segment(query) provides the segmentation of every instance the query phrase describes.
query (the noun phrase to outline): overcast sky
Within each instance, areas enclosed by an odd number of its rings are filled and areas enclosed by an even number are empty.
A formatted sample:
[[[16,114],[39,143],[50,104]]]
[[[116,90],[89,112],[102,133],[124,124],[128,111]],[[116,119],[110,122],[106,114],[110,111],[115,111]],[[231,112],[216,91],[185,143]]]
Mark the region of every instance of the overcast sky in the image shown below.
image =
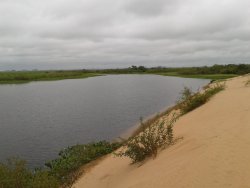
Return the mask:
[[[236,63],[249,63],[250,55],[250,0],[244,0],[0,0],[0,70],[13,69],[62,69],[95,68],[126,67],[133,65],[156,66],[189,66]]]

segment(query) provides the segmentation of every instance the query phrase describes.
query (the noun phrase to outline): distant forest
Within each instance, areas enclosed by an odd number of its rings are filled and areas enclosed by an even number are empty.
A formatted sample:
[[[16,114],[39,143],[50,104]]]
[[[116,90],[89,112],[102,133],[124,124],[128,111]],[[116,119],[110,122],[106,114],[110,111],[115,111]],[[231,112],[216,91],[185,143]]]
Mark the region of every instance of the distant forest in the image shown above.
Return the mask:
[[[173,76],[191,78],[200,78],[216,80],[221,79],[225,79],[245,74],[250,73],[250,64],[241,64],[237,65],[233,64],[229,64],[227,65],[214,65],[210,67],[206,66],[200,67],[181,67],[177,68],[157,67],[148,68],[143,66],[132,66],[128,68],[118,69],[109,69],[89,70],[85,69],[77,70],[52,70],[40,71],[36,70],[30,71],[8,71],[0,72],[0,84],[17,83],[24,83],[32,81],[51,80],[73,79],[80,78],[84,78],[103,75],[110,74],[156,74],[164,76]]]
[[[233,64],[230,64],[226,65],[215,65],[211,66],[193,67],[183,67],[177,68],[157,67],[147,68],[143,66],[132,66],[128,68],[120,69],[114,69],[94,70],[82,70],[88,72],[105,73],[109,74],[116,73],[167,73],[172,73],[174,72],[179,74],[180,75],[186,75],[207,74],[233,74],[240,75],[250,73],[250,64],[237,64],[239,65]]]

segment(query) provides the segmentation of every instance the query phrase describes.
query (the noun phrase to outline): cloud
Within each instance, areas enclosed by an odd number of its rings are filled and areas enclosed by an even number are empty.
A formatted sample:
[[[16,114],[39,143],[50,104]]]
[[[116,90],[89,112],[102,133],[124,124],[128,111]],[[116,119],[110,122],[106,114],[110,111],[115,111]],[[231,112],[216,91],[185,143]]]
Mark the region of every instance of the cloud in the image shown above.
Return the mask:
[[[155,1],[147,0],[130,0],[127,4],[127,6],[125,6],[125,10],[126,10],[131,13],[136,15],[137,16],[148,17],[161,15],[164,11],[165,7],[167,3],[170,3],[170,1],[162,0],[153,0]]]
[[[84,68],[127,67],[133,65],[158,66],[179,66],[210,65],[216,63],[249,63],[250,53],[250,11],[250,2],[246,0],[188,0],[184,1],[176,0],[107,0],[103,1],[95,0],[45,0],[41,1],[35,0],[0,0],[0,69],[53,69]]]

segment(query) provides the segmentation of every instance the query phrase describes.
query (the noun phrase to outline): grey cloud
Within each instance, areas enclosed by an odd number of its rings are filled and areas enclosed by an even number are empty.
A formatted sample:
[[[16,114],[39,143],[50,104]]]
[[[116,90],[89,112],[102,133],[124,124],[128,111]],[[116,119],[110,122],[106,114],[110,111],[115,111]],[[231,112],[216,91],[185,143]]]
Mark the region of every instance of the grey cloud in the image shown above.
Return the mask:
[[[35,0],[1,0],[0,5],[0,69],[28,69],[39,68],[43,69],[92,68],[123,67],[131,66],[132,64],[150,66],[160,65],[165,66],[178,66],[201,65],[219,63],[246,63],[250,57],[249,45],[250,35],[250,2],[246,0],[227,0],[223,1],[211,0],[188,0],[184,1],[176,0],[107,0],[103,1],[95,0],[56,0],[52,1],[46,0],[41,1]]]
[[[130,0],[127,5],[126,8],[127,11],[139,16],[145,17],[146,16],[156,16],[162,14],[164,10],[165,5],[168,3],[169,3],[169,1],[163,0],[153,0],[155,1],[149,0]]]

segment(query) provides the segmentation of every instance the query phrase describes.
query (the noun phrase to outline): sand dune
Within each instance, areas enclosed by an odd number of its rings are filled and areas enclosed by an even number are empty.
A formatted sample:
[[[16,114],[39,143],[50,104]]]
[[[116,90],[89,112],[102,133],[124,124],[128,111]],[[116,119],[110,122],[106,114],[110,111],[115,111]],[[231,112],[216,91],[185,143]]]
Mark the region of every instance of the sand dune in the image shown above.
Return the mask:
[[[168,187],[175,188],[226,188],[230,187],[241,188],[250,187],[250,90],[250,86],[246,87],[244,83],[250,76],[245,76],[236,78],[226,81],[227,88],[215,96],[206,104],[180,118],[175,125],[175,136],[182,136],[185,138],[173,146],[163,151],[154,159],[149,159],[142,166],[130,165],[130,160],[126,158],[115,158],[111,155],[107,157],[77,181],[74,187],[79,188],[164,188]]]

